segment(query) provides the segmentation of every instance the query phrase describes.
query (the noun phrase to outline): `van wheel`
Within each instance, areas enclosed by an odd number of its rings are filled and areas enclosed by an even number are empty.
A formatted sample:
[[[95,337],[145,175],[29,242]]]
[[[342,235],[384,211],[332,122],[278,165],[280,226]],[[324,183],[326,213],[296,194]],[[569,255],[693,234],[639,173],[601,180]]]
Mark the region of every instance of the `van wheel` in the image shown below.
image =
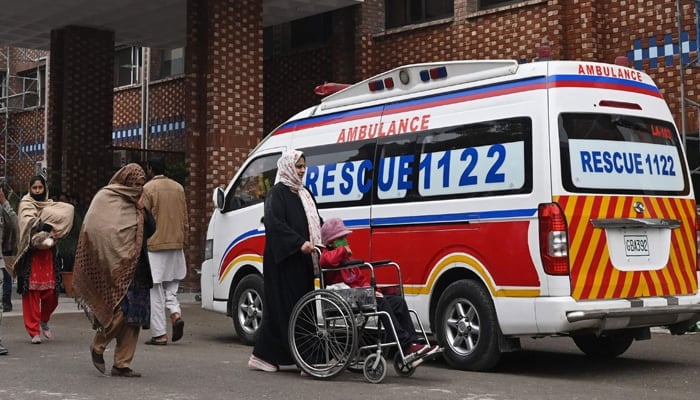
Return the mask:
[[[585,354],[592,357],[605,359],[617,357],[625,352],[631,345],[634,339],[632,334],[621,332],[605,332],[598,336],[591,334],[577,335],[572,337],[577,347]]]
[[[493,369],[500,360],[499,339],[500,331],[494,306],[487,290],[482,284],[471,280],[460,280],[449,285],[439,299],[436,316],[436,333],[439,342],[444,349],[443,356],[452,367],[463,370],[486,371]]]
[[[263,298],[264,292],[263,279],[260,275],[254,274],[250,274],[243,278],[236,287],[231,300],[233,305],[231,314],[236,332],[241,342],[246,345],[254,345],[263,315]]]

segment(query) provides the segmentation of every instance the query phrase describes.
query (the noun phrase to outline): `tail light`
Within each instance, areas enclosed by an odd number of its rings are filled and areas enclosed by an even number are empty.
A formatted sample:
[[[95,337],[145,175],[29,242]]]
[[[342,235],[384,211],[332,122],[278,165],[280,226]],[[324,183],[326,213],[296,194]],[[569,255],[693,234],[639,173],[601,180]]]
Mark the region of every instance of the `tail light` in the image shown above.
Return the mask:
[[[545,203],[538,206],[540,254],[544,269],[547,274],[554,275],[569,275],[569,270],[567,224],[566,219],[558,203]]]

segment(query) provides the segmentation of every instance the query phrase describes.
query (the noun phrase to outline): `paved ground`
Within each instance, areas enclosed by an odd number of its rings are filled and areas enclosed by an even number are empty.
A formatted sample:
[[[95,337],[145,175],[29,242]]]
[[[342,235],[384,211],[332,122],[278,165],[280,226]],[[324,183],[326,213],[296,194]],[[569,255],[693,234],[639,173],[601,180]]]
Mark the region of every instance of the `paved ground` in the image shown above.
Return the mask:
[[[614,360],[596,361],[582,355],[569,338],[523,339],[523,351],[506,355],[501,367],[495,373],[477,373],[450,369],[441,358],[421,366],[411,378],[398,377],[390,361],[386,379],[379,385],[368,384],[360,374],[346,372],[330,382],[301,377],[295,368],[272,374],[249,370],[245,364],[252,350],[238,341],[232,327],[231,319],[221,314],[203,310],[192,295],[182,295],[185,335],[182,341],[166,346],[148,346],[144,344],[151,332],[142,331],[132,368],[144,374],[142,378],[113,378],[99,374],[90,361],[89,346],[93,333],[85,316],[76,309],[72,299],[61,298],[59,310],[51,322],[56,337],[39,345],[31,344],[18,310],[7,314],[3,321],[3,342],[10,350],[9,356],[0,356],[0,400],[111,400],[128,399],[151,400],[188,400],[231,399],[252,400],[268,399],[301,400],[393,399],[450,400],[560,400],[685,399],[697,397],[697,383],[700,378],[700,334],[679,337],[661,333],[654,333],[652,340],[634,343],[624,356]],[[107,369],[112,368],[113,343],[105,354]]]

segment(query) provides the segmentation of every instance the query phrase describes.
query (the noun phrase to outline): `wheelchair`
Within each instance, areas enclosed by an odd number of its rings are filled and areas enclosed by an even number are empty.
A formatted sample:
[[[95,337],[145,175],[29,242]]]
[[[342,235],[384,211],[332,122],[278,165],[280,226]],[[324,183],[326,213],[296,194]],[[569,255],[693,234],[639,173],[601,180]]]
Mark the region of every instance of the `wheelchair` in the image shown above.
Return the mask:
[[[399,376],[412,377],[417,367],[427,359],[419,354],[406,355],[400,345],[394,325],[387,312],[378,310],[375,292],[379,289],[382,293],[403,296],[403,287],[399,264],[389,260],[369,262],[356,260],[331,269],[321,269],[318,274],[319,288],[304,295],[296,304],[290,317],[288,337],[291,352],[299,368],[312,377],[319,379],[332,379],[347,369],[354,372],[362,372],[366,380],[372,383],[381,383],[387,374],[387,363],[385,357],[393,353],[394,369]],[[325,285],[324,278],[325,273],[355,267],[369,271],[371,287],[337,289],[333,290]],[[378,286],[375,277],[375,269],[388,268],[393,270],[397,279],[394,284]],[[416,311],[409,309],[410,316],[418,326],[417,334],[426,344],[430,343]]]

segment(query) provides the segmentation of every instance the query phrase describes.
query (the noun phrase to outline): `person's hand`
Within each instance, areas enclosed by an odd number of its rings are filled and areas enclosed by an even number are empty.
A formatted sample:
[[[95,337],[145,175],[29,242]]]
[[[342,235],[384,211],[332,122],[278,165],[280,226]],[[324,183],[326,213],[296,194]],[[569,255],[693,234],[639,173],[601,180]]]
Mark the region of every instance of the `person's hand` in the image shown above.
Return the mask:
[[[0,204],[4,204],[7,200],[7,199],[1,187],[0,189]]]
[[[346,245],[344,246],[346,250],[348,255],[350,256],[352,255],[352,251],[349,245]]]
[[[375,297],[380,297],[378,298],[384,297],[383,293],[381,291],[377,290],[375,292]]]
[[[305,254],[309,254],[313,252],[314,251],[314,247],[311,242],[307,241],[305,241],[301,247],[301,252]]]

